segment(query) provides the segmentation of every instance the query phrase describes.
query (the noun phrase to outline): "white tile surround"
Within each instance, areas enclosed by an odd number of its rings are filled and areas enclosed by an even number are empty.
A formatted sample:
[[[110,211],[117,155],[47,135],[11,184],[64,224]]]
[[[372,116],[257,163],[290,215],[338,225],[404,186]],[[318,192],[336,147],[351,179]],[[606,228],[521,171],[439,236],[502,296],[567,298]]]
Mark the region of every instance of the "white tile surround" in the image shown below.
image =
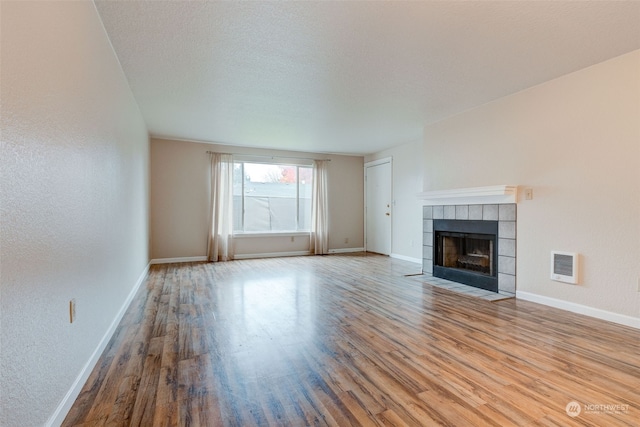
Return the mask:
[[[515,295],[516,289],[516,231],[517,211],[515,202],[505,204],[433,205],[423,206],[423,272],[428,275],[433,274],[433,219],[439,219],[498,221],[498,290],[500,294]]]

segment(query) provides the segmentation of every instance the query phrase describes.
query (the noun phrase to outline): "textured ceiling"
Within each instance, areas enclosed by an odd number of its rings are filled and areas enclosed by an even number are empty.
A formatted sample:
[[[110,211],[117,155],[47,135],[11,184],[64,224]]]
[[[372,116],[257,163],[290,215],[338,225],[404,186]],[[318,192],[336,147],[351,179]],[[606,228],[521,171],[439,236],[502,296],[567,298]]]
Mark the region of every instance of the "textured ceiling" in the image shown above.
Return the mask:
[[[421,138],[424,125],[621,54],[640,49],[640,2],[521,1],[517,2],[323,2],[94,1],[152,135],[227,144],[321,152],[365,154]]]

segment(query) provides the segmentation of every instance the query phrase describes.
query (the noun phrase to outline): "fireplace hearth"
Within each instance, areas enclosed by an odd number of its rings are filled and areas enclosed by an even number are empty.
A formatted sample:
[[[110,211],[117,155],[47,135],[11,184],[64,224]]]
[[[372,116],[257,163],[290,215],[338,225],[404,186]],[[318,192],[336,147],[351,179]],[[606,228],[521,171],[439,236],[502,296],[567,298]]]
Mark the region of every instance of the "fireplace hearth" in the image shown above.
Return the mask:
[[[434,249],[433,260],[433,276],[451,280],[498,293],[497,261],[497,243],[498,221],[444,220],[433,220]]]

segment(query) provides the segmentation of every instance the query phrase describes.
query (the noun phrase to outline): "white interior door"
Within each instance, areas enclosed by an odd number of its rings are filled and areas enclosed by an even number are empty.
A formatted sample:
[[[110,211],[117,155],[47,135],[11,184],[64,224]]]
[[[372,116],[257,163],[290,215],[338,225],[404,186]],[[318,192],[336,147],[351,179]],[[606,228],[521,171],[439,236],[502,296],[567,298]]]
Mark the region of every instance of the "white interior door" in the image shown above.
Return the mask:
[[[391,244],[392,188],[392,168],[391,159],[386,159],[365,164],[365,185],[366,189],[365,194],[365,219],[366,225],[365,246],[367,251],[387,255],[391,254]]]

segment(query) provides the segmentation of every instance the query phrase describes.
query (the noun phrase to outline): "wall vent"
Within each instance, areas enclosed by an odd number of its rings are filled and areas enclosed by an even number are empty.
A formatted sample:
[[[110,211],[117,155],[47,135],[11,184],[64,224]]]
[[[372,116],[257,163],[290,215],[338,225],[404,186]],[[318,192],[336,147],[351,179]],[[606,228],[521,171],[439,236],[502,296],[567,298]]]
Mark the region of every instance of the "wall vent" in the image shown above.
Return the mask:
[[[551,280],[574,284],[578,284],[578,254],[574,253],[557,251],[551,251]]]

